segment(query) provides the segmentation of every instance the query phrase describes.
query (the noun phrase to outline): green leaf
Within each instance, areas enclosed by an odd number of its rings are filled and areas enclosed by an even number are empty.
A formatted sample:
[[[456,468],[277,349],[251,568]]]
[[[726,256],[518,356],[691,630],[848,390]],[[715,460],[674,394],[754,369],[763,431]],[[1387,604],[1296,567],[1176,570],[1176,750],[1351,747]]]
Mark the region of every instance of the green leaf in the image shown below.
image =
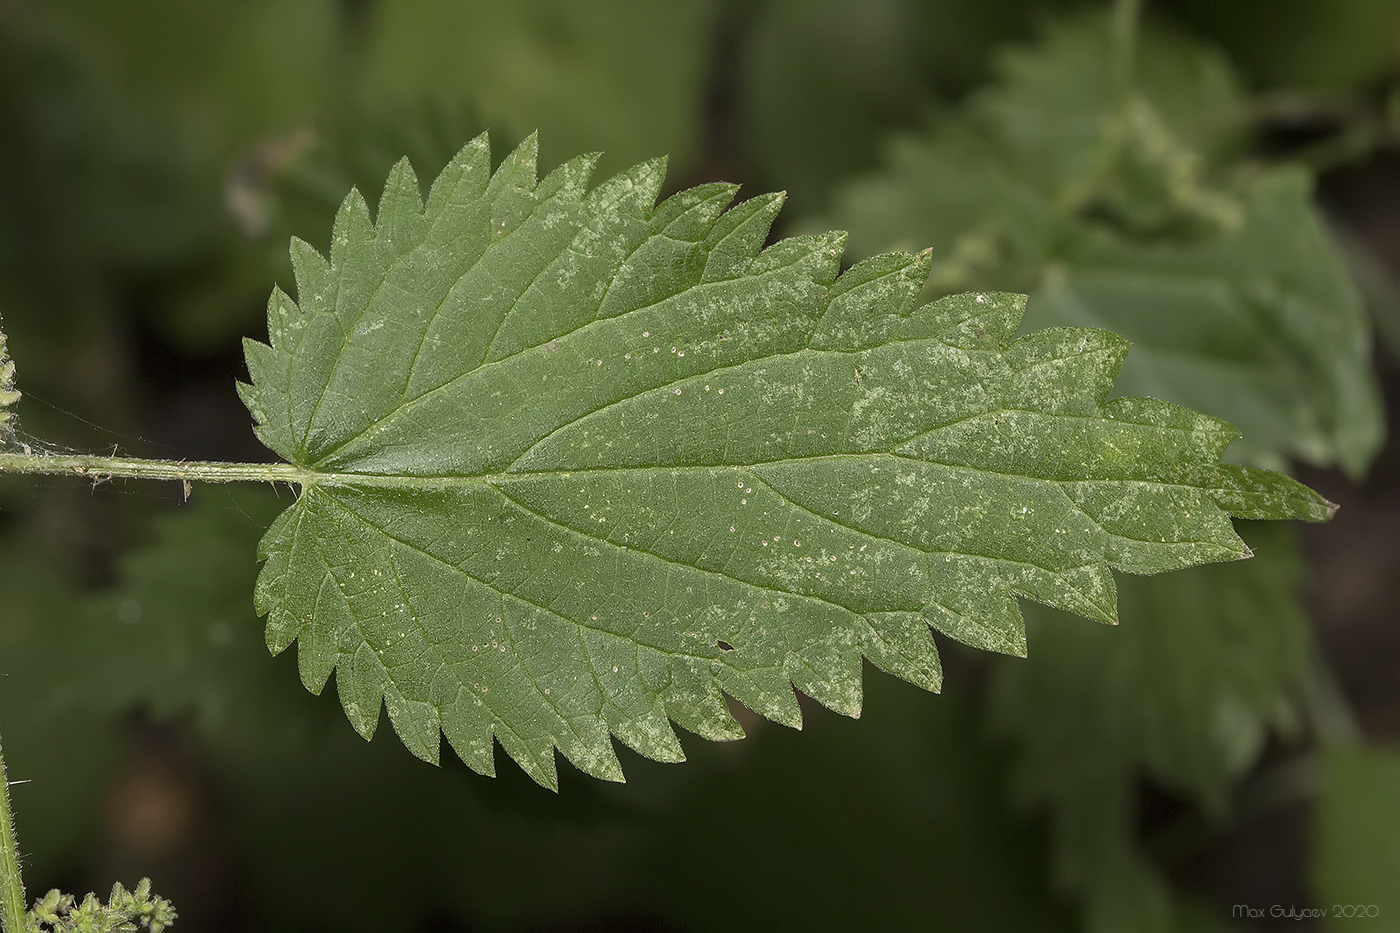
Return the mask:
[[[668,719],[712,740],[741,737],[721,691],[779,723],[801,724],[793,687],[850,716],[861,710],[861,658],[931,690],[941,685],[939,659],[928,626],[987,650],[1025,653],[1017,594],[1108,623],[1116,619],[1112,566],[1143,574],[1248,556],[1226,513],[1325,520],[1332,506],[1288,478],[1216,463],[1237,432],[1227,424],[1154,399],[1107,398],[1128,344],[1107,331],[1054,329],[1013,340],[1025,299],[996,292],[962,295],[914,307],[929,267],[928,253],[879,255],[838,276],[841,234],[793,238],[760,250],[782,198],[765,195],[724,210],[736,188],[712,183],[656,203],[663,163],[650,161],[587,190],[592,157],[573,159],[537,183],[533,136],[491,174],[485,136],[469,143],[436,181],[425,205],[407,161],[391,174],[374,221],[358,192],[345,199],[327,259],[294,241],[299,304],[277,291],[269,302],[269,344],[246,342],[251,383],[240,388],[266,445],[307,472],[301,496],[267,531],[256,598],[274,652],[299,640],[302,682],[318,692],[334,670],[346,715],[365,737],[374,732],[382,704],[407,747],[436,761],[440,729],[471,768],[492,773],[492,735],[539,782],[555,785],[554,748],[591,775],[621,779],[610,735],[654,759],[683,757]]]
[[[1222,60],[1196,45],[1149,28],[1143,32],[1134,91],[1125,98],[1114,91],[1107,25],[1097,19],[1058,25],[1039,44],[1006,56],[1000,81],[924,133],[895,141],[884,170],[848,184],[837,199],[834,220],[851,231],[857,254],[912,244],[932,245],[937,262],[929,285],[935,294],[975,287],[1022,287],[1031,293],[1028,326],[1101,326],[1127,336],[1136,348],[1123,369],[1122,392],[1162,398],[1220,415],[1243,430],[1245,441],[1229,455],[1236,461],[1279,470],[1292,457],[1319,464],[1339,463],[1354,476],[1363,473],[1385,433],[1365,316],[1340,254],[1311,199],[1311,181],[1302,169],[1253,170],[1234,159],[1244,105]]]
[[[1288,529],[1261,526],[1248,529],[1258,555],[1243,567],[1207,567],[1188,574],[1123,580],[1119,604],[1133,622],[1111,632],[1031,606],[1033,655],[1028,663],[1002,665],[995,679],[993,711],[1000,730],[1016,739],[1018,752],[1017,785],[1023,798],[1048,805],[1057,818],[1062,873],[1082,881],[1091,878],[1104,857],[1102,841],[1076,829],[1092,818],[1079,811],[1100,809],[1106,796],[1132,798],[1138,774],[1145,773],[1161,785],[1216,812],[1224,806],[1231,782],[1253,764],[1270,728],[1291,725],[1305,670],[1308,639],[1306,617],[1298,600],[1299,555]],[[1136,817],[1129,815],[1113,831],[1132,835]]]

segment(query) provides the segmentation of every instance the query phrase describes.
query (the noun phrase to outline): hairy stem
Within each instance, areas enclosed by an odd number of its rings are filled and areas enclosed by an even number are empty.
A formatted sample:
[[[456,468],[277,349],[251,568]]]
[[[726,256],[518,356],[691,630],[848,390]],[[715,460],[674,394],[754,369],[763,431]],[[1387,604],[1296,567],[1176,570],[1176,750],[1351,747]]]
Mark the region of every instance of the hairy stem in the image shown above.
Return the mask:
[[[158,460],[90,455],[55,455],[0,452],[0,472],[73,475],[102,479],[115,477],[214,482],[280,482],[304,484],[307,478],[305,471],[293,465],[284,463],[272,464]]]
[[[9,803],[7,775],[5,769],[2,750],[0,752],[0,929],[5,933],[23,933],[26,926],[26,900],[20,871],[16,837]]]

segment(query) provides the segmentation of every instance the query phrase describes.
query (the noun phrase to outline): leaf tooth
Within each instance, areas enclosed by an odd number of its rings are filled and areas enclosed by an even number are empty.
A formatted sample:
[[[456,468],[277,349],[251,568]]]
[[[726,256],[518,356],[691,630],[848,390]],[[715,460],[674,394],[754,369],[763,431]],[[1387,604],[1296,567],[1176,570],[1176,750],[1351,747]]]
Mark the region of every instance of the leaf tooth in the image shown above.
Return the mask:
[[[1130,342],[1118,335],[1101,329],[1060,327],[1037,331],[1012,340],[1004,355],[1014,376],[1006,397],[1008,405],[1057,414],[1096,415],[1107,400],[1130,348]]]
[[[1025,577],[1016,584],[1016,592],[1044,605],[1076,614],[1088,619],[1109,625],[1118,625],[1116,584],[1110,567],[1106,562],[1097,561],[1080,567],[1060,570],[1053,574],[1046,572]]]
[[[580,201],[586,193],[588,183],[602,154],[595,152],[581,155],[567,161],[552,171],[537,187],[536,196],[541,200],[552,198],[571,203]]]
[[[932,692],[940,692],[942,683],[942,673],[940,657],[927,620],[919,613],[899,611],[868,614],[866,618],[870,623],[870,636],[862,645],[862,652],[875,665],[888,673],[906,680]]]
[[[336,667],[337,690],[343,710],[357,732],[366,740],[371,739],[375,733],[383,705],[384,696],[381,685],[389,680],[381,662],[367,643],[361,642],[357,649],[348,657],[342,656]]]
[[[729,741],[743,738],[746,732],[730,712],[723,695],[715,682],[710,668],[693,659],[674,657],[670,666],[671,684],[663,694],[667,715],[684,729],[712,741]]]
[[[652,216],[650,228],[653,233],[665,233],[668,237],[695,242],[705,238],[739,190],[739,185],[721,182],[699,186],[676,193],[657,206]]]
[[[382,675],[377,679],[354,668],[354,659],[383,669],[376,657],[360,658],[341,651],[338,644],[341,634],[354,629],[356,622],[333,579],[327,575],[316,594],[300,593],[279,608],[290,617],[287,622],[295,626],[298,645],[298,666],[302,681],[309,691],[319,696],[332,674],[336,671],[338,691],[345,703],[346,682],[350,683],[351,699],[356,699],[356,690],[360,695],[357,701],[360,709],[372,704],[377,719],[379,702],[379,684],[385,679]],[[297,540],[294,545],[299,549],[307,547],[302,540]],[[370,650],[367,645],[361,642],[361,647]],[[374,692],[374,698],[367,697],[370,692]]]
[[[514,188],[522,192],[531,192],[536,188],[538,148],[538,134],[535,132],[526,137],[500,165],[490,179],[484,196],[488,199],[498,199],[506,189]]]
[[[769,667],[756,667],[744,670],[726,664],[718,675],[721,687],[725,692],[756,713],[774,722],[800,730],[803,724],[801,709],[788,678],[781,669]]]
[[[497,728],[496,733],[497,740],[514,761],[536,782],[553,791],[558,791],[557,770],[553,742],[533,749],[525,738],[509,728]]]
[[[603,738],[610,733],[641,754],[661,761],[682,761],[685,757],[658,696],[668,677],[665,657],[658,652],[638,648],[635,644],[608,631],[581,624],[581,619],[575,622],[580,628],[578,638],[595,686],[588,704],[588,717],[599,715],[604,724]],[[600,715],[591,711],[600,707]],[[609,740],[607,750],[612,748]]]
[[[326,643],[325,632],[304,624],[294,618],[288,618],[284,612],[282,628],[291,630],[298,645],[297,657],[299,674],[304,686],[313,694],[320,695],[341,659],[336,653],[333,646]],[[268,632],[269,636],[273,633],[270,620]]]
[[[667,160],[664,156],[645,161],[615,175],[598,185],[588,196],[585,202],[590,212],[596,215],[638,213],[648,218],[654,210],[666,174]]]
[[[930,593],[922,613],[933,628],[958,641],[984,650],[1024,657],[1026,653],[1025,629],[1019,606],[1012,591],[1000,574],[995,560],[959,555],[929,556]]]
[[[494,718],[481,699],[463,684],[456,692],[456,696],[442,706],[442,729],[454,751],[473,771],[486,776],[495,777],[494,746],[496,731]]]
[[[795,267],[807,279],[821,286],[830,286],[837,280],[841,258],[846,242],[846,234],[839,230],[817,235],[802,235],[781,240],[765,249],[748,263],[745,274],[755,276],[787,267]],[[818,317],[824,310],[824,304],[813,300],[807,313]]]
[[[1163,485],[1127,480],[1059,484],[1078,509],[1093,521],[1103,533],[1103,553],[1112,566],[1134,573],[1158,573],[1203,563],[1239,558],[1248,550],[1236,534],[1229,518],[1219,509],[1210,491],[1183,485]]]
[[[286,388],[292,358],[261,342],[244,338],[244,353],[251,384],[237,382],[237,390],[256,422],[255,429],[260,440],[270,449],[285,457],[294,447],[294,433],[290,412],[286,407]],[[266,400],[279,405],[281,411],[269,411]]]
[[[881,254],[858,262],[840,276],[829,292],[828,301],[833,302],[841,296],[877,285],[881,287],[867,298],[872,303],[877,299],[903,316],[912,310],[932,265],[932,249],[917,253],[893,252]]]
[[[290,351],[295,349],[297,339],[305,325],[305,318],[295,302],[278,287],[274,287],[268,301],[266,314],[268,331],[268,343],[280,351]]]
[[[608,718],[609,729],[626,745],[638,753],[653,760],[669,763],[683,762],[686,757],[672,726],[664,711],[657,707],[641,711],[630,711]]]
[[[395,732],[410,751],[421,759],[435,765],[439,763],[441,727],[437,710],[431,703],[406,698],[396,689],[384,690],[384,704]]]
[[[921,306],[906,321],[900,332],[903,339],[936,338],[959,349],[999,351],[1011,340],[1025,312],[1027,297],[1021,294],[1002,292],[975,292],[947,296]]]
[[[261,403],[257,389],[251,384],[242,380],[235,380],[235,387],[236,392],[255,420],[255,427],[260,426],[267,420],[265,414],[262,410]],[[249,338],[244,338],[245,348],[245,358],[248,352],[247,345],[250,344],[266,346]]]
[[[1230,443],[1242,436],[1236,427],[1224,420],[1205,415],[1167,401],[1151,398],[1121,397],[1106,403],[1100,412],[1104,417],[1117,421],[1143,425],[1155,428],[1166,428],[1184,432],[1199,457],[1209,463],[1218,460]]]
[[[286,534],[295,525],[292,516],[296,509],[292,508],[285,511],[275,520],[259,542],[257,557],[265,562],[256,580],[254,592],[254,608],[258,614],[267,616],[265,638],[268,649],[274,655],[279,654],[296,640],[297,628],[294,618],[284,610],[282,594],[291,559],[291,548]]]
[[[287,441],[287,436],[276,431],[263,424],[254,424],[253,429],[255,437],[268,448],[276,453]],[[241,398],[248,404],[248,397],[240,390],[244,384],[238,383],[239,393]]]
[[[808,696],[835,712],[858,719],[862,708],[862,679],[861,652],[853,648],[833,650],[829,649],[817,657],[815,650],[809,649],[810,657],[790,657],[785,663],[785,669],[794,686]]]
[[[279,321],[279,327],[287,329],[303,326],[305,322],[299,319],[304,315],[316,313],[333,308],[338,279],[333,275],[330,263],[314,247],[297,237],[293,237],[289,249],[297,291],[297,307],[300,312],[296,319],[287,318]],[[272,330],[271,314],[269,320],[269,330]]]
[[[478,199],[485,193],[490,177],[490,150],[489,133],[483,132],[462,147],[432,184],[425,212],[430,221],[455,204],[466,204]]]
[[[352,254],[359,252],[363,245],[372,241],[374,229],[367,203],[357,188],[352,188],[343,201],[334,220],[330,260],[333,269],[344,270]]]
[[[913,308],[928,276],[931,265],[931,250],[918,253],[887,253],[860,262],[839,276],[828,293],[826,310],[809,346],[820,349],[855,350],[873,346],[888,340]]]
[[[377,251],[393,256],[403,255],[421,243],[426,226],[420,188],[410,161],[405,157],[395,164],[389,175],[379,203],[378,214],[375,223],[375,245]]]
[[[786,197],[786,192],[777,192],[758,196],[739,203],[720,216],[706,237],[703,245],[709,255],[701,282],[709,282],[737,277],[744,274],[750,261],[757,256]]]
[[[1216,468],[1220,486],[1211,490],[1213,498],[1223,510],[1236,517],[1251,519],[1273,519],[1292,518],[1312,522],[1328,521],[1339,507],[1306,486],[1286,476],[1268,471],[1222,463]]]
[[[568,760],[583,772],[599,779],[617,783],[625,783],[625,777],[605,725],[596,736],[588,736],[586,741],[582,739],[571,741],[567,739],[559,743],[558,747]]]

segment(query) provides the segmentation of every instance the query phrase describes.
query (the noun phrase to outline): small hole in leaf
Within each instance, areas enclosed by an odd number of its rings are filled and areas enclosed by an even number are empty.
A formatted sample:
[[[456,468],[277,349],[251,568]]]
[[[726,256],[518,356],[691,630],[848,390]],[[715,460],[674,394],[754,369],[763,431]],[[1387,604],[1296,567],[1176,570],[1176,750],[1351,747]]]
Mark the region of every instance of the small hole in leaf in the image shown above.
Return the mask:
[[[726,641],[722,640],[718,640],[717,645],[721,650],[726,652],[734,650],[734,646]]]

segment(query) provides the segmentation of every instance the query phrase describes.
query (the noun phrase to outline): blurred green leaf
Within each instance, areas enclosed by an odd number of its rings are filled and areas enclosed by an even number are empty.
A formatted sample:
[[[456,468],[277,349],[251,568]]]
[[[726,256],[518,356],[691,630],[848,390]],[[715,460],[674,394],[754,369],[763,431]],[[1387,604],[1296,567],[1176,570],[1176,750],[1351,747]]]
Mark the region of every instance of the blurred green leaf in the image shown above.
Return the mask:
[[[1176,906],[1158,872],[1136,851],[1138,780],[1142,775],[1218,817],[1225,811],[1233,782],[1253,764],[1270,729],[1293,725],[1308,654],[1307,620],[1298,601],[1299,560],[1293,534],[1283,527],[1252,525],[1245,532],[1257,554],[1241,567],[1208,567],[1189,573],[1120,580],[1119,596],[1124,624],[1111,631],[1042,607],[1027,606],[1030,660],[997,667],[991,710],[999,731],[1014,739],[1017,748],[1016,787],[1021,799],[1047,807],[1054,827],[1055,869],[1062,884],[1087,894],[1089,916],[1139,915],[1134,924],[1094,918],[1092,929],[1164,929]]]
[[[72,130],[88,135],[81,152],[61,152],[83,188],[82,225],[94,237],[106,263],[153,271],[189,261],[231,230],[221,197],[226,173],[238,154],[274,129],[292,128],[325,105],[331,92],[329,68],[338,31],[336,5],[330,0],[257,0],[233,5],[209,0],[136,0],[118,5],[26,4],[25,29],[36,50],[66,72],[66,81],[30,87],[58,111],[46,119],[72,121]],[[65,143],[56,125],[46,134],[50,143]]]
[[[1290,456],[1320,464],[1339,463],[1354,476],[1364,472],[1384,436],[1379,397],[1371,367],[1368,325],[1342,260],[1311,200],[1310,184],[1300,170],[1251,171],[1229,161],[1239,144],[1240,98],[1221,59],[1180,39],[1147,31],[1139,48],[1136,89],[1123,97],[1112,80],[1107,32],[1098,20],[1054,27],[1042,45],[1006,56],[1000,83],[975,97],[964,112],[894,144],[885,170],[850,184],[840,196],[834,220],[849,229],[858,254],[916,243],[933,243],[936,260],[929,288],[939,293],[971,287],[1014,287],[1032,292],[1026,326],[1093,325],[1120,331],[1136,344],[1124,367],[1121,391],[1163,398],[1218,414],[1241,429],[1245,440],[1229,454],[1233,460],[1280,468]]]
[[[676,0],[662,4],[640,0],[604,0],[582,4],[561,0],[502,3],[485,0],[401,0],[373,5],[364,28],[364,100],[416,100],[427,93],[470,102],[502,136],[518,138],[539,129],[557,150],[546,154],[546,165],[587,150],[608,151],[601,166],[609,173],[660,152],[669,153],[674,169],[681,173],[696,160],[706,65],[713,44],[714,0]]]
[[[87,625],[74,659],[86,670],[84,679],[93,710],[113,718],[139,708],[160,720],[186,720],[220,743],[276,742],[281,735],[301,735],[308,726],[306,694],[282,679],[271,663],[250,595],[256,576],[255,548],[257,539],[283,505],[269,489],[201,487],[185,508],[158,516],[151,529],[151,542],[123,559],[117,585],[90,599]]]
[[[1342,260],[1311,203],[1311,186],[1303,173],[1284,170],[1259,177],[1245,195],[1243,224],[1235,235],[1187,244],[1143,244],[1107,239],[1088,247],[1061,275],[1048,275],[1029,318],[1037,324],[1064,323],[1113,328],[1136,340],[1132,366],[1125,366],[1122,391],[1170,399],[1219,414],[1245,432],[1231,459],[1282,468],[1289,456],[1320,464],[1338,462],[1354,477],[1363,473],[1383,440],[1384,424],[1370,357],[1369,326]]]
[[[1024,0],[941,0],[935,4],[915,0],[776,0],[760,4],[734,4],[745,14],[733,105],[740,133],[737,142],[762,184],[786,189],[793,209],[805,215],[826,207],[833,182],[877,165],[881,139],[892,129],[911,126],[945,100],[963,92],[988,77],[991,51],[1003,42],[1026,35],[1036,18],[1049,10],[1084,4],[1071,0],[1035,3]]]
[[[1141,769],[1162,786],[1219,812],[1232,780],[1252,764],[1270,728],[1290,724],[1304,672],[1308,640],[1306,618],[1298,602],[1299,557],[1289,530],[1253,524],[1246,531],[1257,552],[1249,563],[1148,578],[1123,578],[1118,595],[1126,623],[1112,630],[1090,625],[1043,607],[1027,606],[1028,619],[1033,619],[1031,661],[999,666],[993,706],[1000,729],[1017,738],[1021,759],[1018,769],[1023,793],[1033,799],[1052,800],[1104,775],[1131,778]]]
[[[1400,751],[1392,747],[1361,748],[1335,747],[1323,751],[1322,793],[1316,818],[1313,875],[1321,905],[1327,909],[1328,929],[1344,930],[1363,925],[1371,930],[1400,930],[1400,893],[1395,882],[1400,876]],[[1332,904],[1348,909],[1335,915]]]

